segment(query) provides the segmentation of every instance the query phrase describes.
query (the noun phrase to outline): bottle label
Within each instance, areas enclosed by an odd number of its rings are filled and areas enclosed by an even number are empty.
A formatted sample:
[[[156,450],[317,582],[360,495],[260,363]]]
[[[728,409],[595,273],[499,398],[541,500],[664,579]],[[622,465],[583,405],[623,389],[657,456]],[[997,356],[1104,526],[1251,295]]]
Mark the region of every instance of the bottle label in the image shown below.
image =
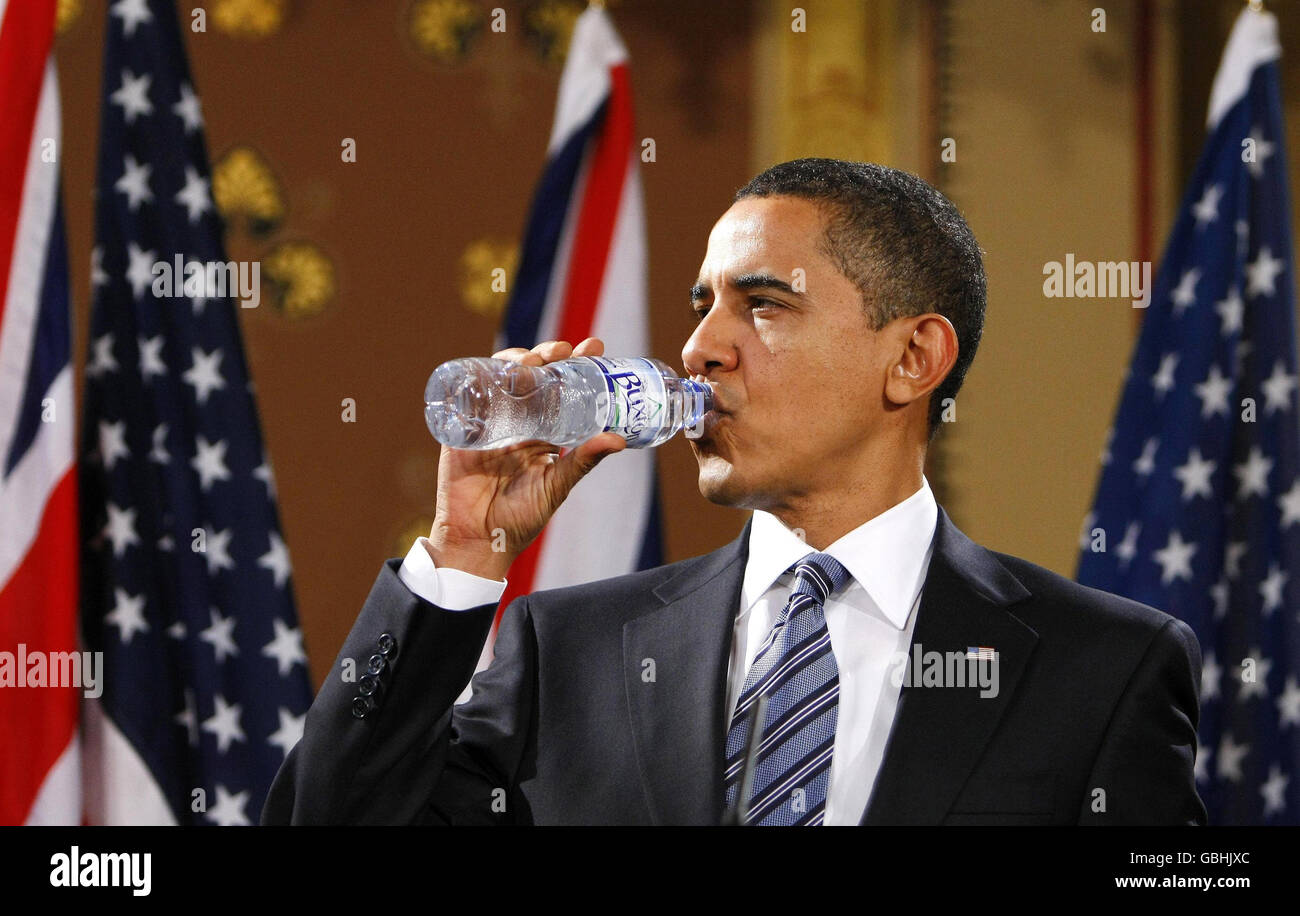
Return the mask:
[[[603,371],[609,398],[609,410],[604,431],[618,433],[626,439],[629,447],[643,446],[654,440],[662,430],[664,419],[669,414],[667,391],[661,371],[649,360],[644,358],[618,358],[590,357]]]

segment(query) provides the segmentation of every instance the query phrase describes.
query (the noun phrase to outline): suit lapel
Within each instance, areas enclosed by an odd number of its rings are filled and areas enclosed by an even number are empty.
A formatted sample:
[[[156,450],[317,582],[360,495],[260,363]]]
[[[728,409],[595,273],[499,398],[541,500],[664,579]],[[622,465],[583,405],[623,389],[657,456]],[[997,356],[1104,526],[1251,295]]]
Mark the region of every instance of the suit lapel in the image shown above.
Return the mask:
[[[727,667],[747,555],[750,523],[735,540],[656,588],[653,595],[662,605],[624,624],[623,639],[625,681],[635,747],[641,778],[656,824],[718,824],[723,810],[722,768],[725,739],[723,724]]]
[[[980,698],[978,688],[905,686],[873,792],[862,819],[862,824],[939,823],[947,813],[1010,702],[1038,637],[1006,608],[1030,594],[990,553],[966,537],[939,507],[933,550],[912,639],[913,650],[965,653],[968,646],[989,646],[999,653],[997,697]],[[641,781],[656,823],[717,824],[723,812],[722,770],[727,666],[747,555],[750,523],[735,540],[656,588],[652,594],[661,605],[625,623],[623,633],[624,678]]]
[[[981,697],[979,687],[927,687],[905,684],[877,780],[863,817],[862,824],[939,824],[945,816],[1011,700],[1038,638],[1034,632],[1005,608],[1030,594],[991,554],[961,533],[940,507],[931,559],[908,658],[915,660],[917,651],[964,654],[969,646],[994,648],[998,653],[998,691],[996,697]]]

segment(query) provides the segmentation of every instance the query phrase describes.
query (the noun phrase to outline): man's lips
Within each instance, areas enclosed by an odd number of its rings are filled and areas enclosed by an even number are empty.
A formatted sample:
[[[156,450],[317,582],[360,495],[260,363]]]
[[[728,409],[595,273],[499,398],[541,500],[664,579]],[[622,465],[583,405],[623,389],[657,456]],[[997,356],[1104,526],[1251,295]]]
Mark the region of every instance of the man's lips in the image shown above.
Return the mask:
[[[728,407],[729,399],[723,396],[722,392],[716,384],[701,376],[694,376],[690,379],[699,384],[707,385],[712,393],[712,408],[710,413],[715,412],[726,414],[730,413]]]
[[[701,436],[693,441],[698,443],[711,440],[714,434],[721,425],[731,421],[731,414],[727,411],[718,409],[715,405],[715,408],[704,415]]]
[[[728,407],[729,401],[725,398],[717,385],[711,382],[706,377],[694,376],[692,380],[709,386],[713,394],[712,407],[702,418],[702,431],[700,437],[690,440],[693,444],[711,439],[715,431],[723,424],[730,421],[732,414]]]

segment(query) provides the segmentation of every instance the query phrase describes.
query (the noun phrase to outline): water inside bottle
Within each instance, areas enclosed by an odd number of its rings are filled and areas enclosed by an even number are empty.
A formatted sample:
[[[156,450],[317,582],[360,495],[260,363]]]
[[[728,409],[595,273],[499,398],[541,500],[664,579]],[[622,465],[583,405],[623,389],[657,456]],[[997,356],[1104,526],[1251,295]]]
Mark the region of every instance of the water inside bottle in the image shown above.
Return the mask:
[[[481,374],[465,373],[446,378],[436,371],[425,390],[425,414],[428,425],[438,440],[455,448],[473,448],[482,443],[491,443],[491,447],[502,447],[533,439],[560,439],[554,427],[561,414],[561,403],[581,398],[581,394],[554,384],[539,384],[546,377],[533,367],[497,364],[484,366]]]

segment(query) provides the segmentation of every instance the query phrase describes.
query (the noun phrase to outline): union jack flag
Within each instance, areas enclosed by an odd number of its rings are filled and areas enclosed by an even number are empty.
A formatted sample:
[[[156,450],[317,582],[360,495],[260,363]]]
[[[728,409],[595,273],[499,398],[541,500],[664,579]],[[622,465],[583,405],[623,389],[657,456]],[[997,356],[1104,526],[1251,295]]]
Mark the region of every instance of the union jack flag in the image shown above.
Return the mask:
[[[0,221],[0,651],[9,656],[74,652],[77,648],[77,543],[74,380],[71,352],[67,256],[60,200],[60,118],[57,81],[51,51],[55,19],[55,0],[0,1]],[[76,824],[81,821],[77,689],[67,683],[20,691],[1,677],[0,704],[0,824]]]
[[[635,136],[628,53],[606,11],[593,3],[576,21],[561,81],[545,168],[535,193],[522,248],[520,264],[496,346],[530,348],[545,340],[560,339],[576,344],[590,335],[604,340],[607,356],[646,356],[650,348],[646,279],[647,249],[638,145]],[[566,500],[541,533],[513,564],[497,617],[514,598],[533,591],[583,583],[657,566],[662,562],[661,520],[655,456],[650,449],[621,453],[618,461],[601,463]],[[491,661],[495,627],[480,659],[479,670]]]

